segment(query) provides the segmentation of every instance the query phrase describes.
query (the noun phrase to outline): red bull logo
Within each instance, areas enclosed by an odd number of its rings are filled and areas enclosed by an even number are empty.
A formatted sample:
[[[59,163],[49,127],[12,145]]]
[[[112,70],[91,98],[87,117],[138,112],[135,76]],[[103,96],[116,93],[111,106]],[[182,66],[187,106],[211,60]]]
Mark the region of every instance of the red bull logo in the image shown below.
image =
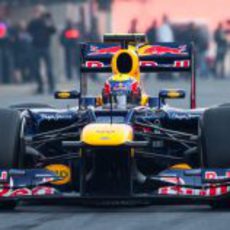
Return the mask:
[[[110,54],[114,54],[121,49],[121,46],[114,46],[103,48],[102,48],[95,46],[91,46],[90,49],[91,53],[88,55],[101,55]]]
[[[169,47],[165,46],[156,45],[154,46],[150,46],[145,49],[141,54],[142,55],[162,55],[166,54],[179,55],[187,55],[188,53],[186,51],[186,45],[178,47],[178,48]]]

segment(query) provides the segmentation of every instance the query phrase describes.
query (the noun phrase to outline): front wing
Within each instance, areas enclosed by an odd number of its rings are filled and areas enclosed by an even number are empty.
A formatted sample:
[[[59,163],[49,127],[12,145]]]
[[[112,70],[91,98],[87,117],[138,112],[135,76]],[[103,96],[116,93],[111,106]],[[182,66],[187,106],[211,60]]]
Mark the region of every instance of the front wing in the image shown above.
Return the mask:
[[[55,173],[45,169],[27,169],[23,170],[13,169],[8,170],[0,170],[0,202],[12,200],[54,200],[62,198],[61,200],[75,199],[76,201],[113,200],[140,200],[156,203],[168,204],[177,203],[189,203],[194,204],[209,203],[216,200],[224,200],[230,198],[230,169],[192,169],[188,170],[170,169],[163,171],[157,175],[146,179],[146,184],[150,185],[151,189],[144,193],[130,193],[129,195],[121,196],[110,196],[109,194],[105,196],[86,196],[77,191],[62,191],[56,186],[52,185],[52,182],[62,179],[55,174]]]

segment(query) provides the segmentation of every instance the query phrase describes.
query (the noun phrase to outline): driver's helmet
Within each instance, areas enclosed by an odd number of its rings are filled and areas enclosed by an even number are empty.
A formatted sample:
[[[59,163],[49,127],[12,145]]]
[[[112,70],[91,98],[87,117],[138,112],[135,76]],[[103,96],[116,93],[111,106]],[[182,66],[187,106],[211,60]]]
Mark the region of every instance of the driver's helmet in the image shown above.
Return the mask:
[[[138,105],[140,104],[141,98],[141,88],[139,82],[134,78],[128,75],[124,75],[118,74],[120,75],[115,75],[109,78],[105,83],[102,93],[103,104],[107,104],[111,102],[111,99],[117,109],[124,109],[128,107],[126,106]]]

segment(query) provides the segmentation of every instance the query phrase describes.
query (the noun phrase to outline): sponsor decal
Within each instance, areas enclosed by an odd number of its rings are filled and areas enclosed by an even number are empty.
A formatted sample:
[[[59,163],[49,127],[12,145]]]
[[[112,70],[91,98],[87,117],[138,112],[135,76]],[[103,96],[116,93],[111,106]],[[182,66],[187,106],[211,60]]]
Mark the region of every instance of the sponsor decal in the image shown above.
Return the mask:
[[[154,61],[140,61],[139,63],[141,67],[157,67],[158,65],[158,63]]]
[[[90,49],[91,54],[90,52],[89,55],[103,55],[110,54],[114,54],[121,49],[121,46],[114,46],[103,48],[102,48],[95,46],[91,46]]]
[[[31,196],[37,196],[48,195],[52,195],[56,193],[57,192],[55,188],[48,187],[44,186],[38,186],[32,189],[26,188],[20,188],[15,190],[8,187],[9,188],[4,188],[0,189],[0,197],[14,197]]]
[[[158,193],[162,195],[181,195],[200,196],[205,196],[210,197],[223,195],[230,192],[230,185],[224,184],[225,185],[215,184],[205,184],[210,186],[203,188],[193,188],[183,187],[183,184],[179,183],[176,183],[176,182],[175,178],[175,185],[173,186],[165,186],[158,189]],[[230,171],[225,171],[224,175],[218,176],[217,172],[215,171],[207,171],[204,173],[204,177],[206,180],[210,180],[217,179],[215,180],[221,179],[230,178]],[[172,180],[168,182],[173,182],[173,180]]]
[[[43,186],[37,186],[39,187],[34,187],[36,188],[32,189],[32,195],[36,196],[40,195],[38,196],[45,195],[52,195],[56,193],[56,190],[54,188]]]
[[[19,188],[21,189],[17,189],[11,192],[9,196],[11,197],[24,196],[32,195],[32,193],[31,189],[25,188]]]
[[[185,184],[184,180],[183,179],[179,177],[174,177],[166,176],[164,177],[165,176],[161,177],[161,179],[162,181],[178,185],[182,185]]]
[[[7,181],[8,177],[8,172],[6,171],[1,171],[0,174],[0,181],[4,181],[2,182]]]
[[[96,133],[101,134],[112,134],[116,132],[113,130],[96,130]]]
[[[140,61],[139,64],[140,67],[153,68],[159,67],[170,68],[168,67],[177,68],[188,68],[190,67],[190,63],[189,60],[180,61],[176,61],[172,64],[160,64],[154,61],[149,61],[149,60],[147,61]],[[106,65],[106,64],[100,61],[92,60],[90,61],[86,61],[85,63],[85,67],[88,68],[102,68],[107,66],[108,67],[111,65],[109,64]]]
[[[100,68],[104,67],[104,63],[99,61],[86,61],[85,66],[88,68]]]
[[[182,120],[184,119],[189,120],[195,118],[196,118],[200,115],[196,114],[192,114],[188,112],[187,113],[185,112],[169,112],[169,115],[171,119],[177,119]]]
[[[110,82],[110,86],[113,92],[114,91],[127,90],[131,91],[131,84],[133,84],[129,81],[122,82],[116,81],[112,81]]]
[[[62,114],[55,113],[51,114],[41,114],[41,119],[47,120],[49,121],[53,120],[56,121],[64,119],[71,119],[73,118],[72,114]]]
[[[161,195],[179,195],[186,196],[184,195],[195,196],[210,196],[210,197],[214,196],[218,196],[223,195],[229,192],[230,190],[230,186],[225,185],[223,186],[215,187],[215,186],[205,189],[199,189],[189,188],[178,186],[170,186],[162,187],[158,189],[158,193]]]
[[[10,196],[12,190],[9,188],[9,184],[8,186],[7,184],[8,187],[6,187],[0,188],[0,197],[5,197]]]
[[[217,179],[218,177],[216,172],[212,171],[208,171],[206,172],[205,173],[205,179]]]
[[[188,53],[186,51],[186,45],[180,46],[177,48],[164,46],[158,45],[153,45],[155,46],[151,46],[145,49],[141,55],[162,55],[166,54],[179,55],[187,55]]]
[[[174,62],[173,67],[179,68],[183,67],[184,68],[189,68],[190,66],[190,61],[188,60],[178,60]]]
[[[71,171],[69,167],[65,165],[59,164],[54,164],[46,166],[46,169],[53,172],[59,177],[60,177],[60,180],[51,182],[52,184],[57,185],[63,185],[69,183],[71,179]]]
[[[206,180],[210,180],[214,179],[218,180],[219,179],[226,179],[230,178],[230,171],[226,171],[224,175],[220,176],[217,175],[217,172],[213,171],[206,171],[204,177]]]
[[[35,195],[33,196],[40,195],[51,195],[57,193],[57,189],[46,186],[37,186],[33,188],[22,187],[20,188],[14,189],[14,182],[12,177],[10,177],[9,182],[10,183],[7,183],[1,184],[0,191],[0,197],[15,197],[26,196]]]
[[[105,140],[103,141],[108,140],[112,139],[106,136],[104,136],[99,139],[101,140]]]

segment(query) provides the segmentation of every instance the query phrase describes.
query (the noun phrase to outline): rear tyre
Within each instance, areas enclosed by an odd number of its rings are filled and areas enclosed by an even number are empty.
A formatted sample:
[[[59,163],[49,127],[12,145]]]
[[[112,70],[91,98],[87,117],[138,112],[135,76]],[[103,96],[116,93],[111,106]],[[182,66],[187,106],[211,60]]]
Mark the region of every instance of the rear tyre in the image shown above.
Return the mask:
[[[209,168],[230,168],[230,107],[220,106],[222,107],[217,107],[206,110],[204,113],[200,123],[201,133],[201,153],[202,163],[204,167]]]

